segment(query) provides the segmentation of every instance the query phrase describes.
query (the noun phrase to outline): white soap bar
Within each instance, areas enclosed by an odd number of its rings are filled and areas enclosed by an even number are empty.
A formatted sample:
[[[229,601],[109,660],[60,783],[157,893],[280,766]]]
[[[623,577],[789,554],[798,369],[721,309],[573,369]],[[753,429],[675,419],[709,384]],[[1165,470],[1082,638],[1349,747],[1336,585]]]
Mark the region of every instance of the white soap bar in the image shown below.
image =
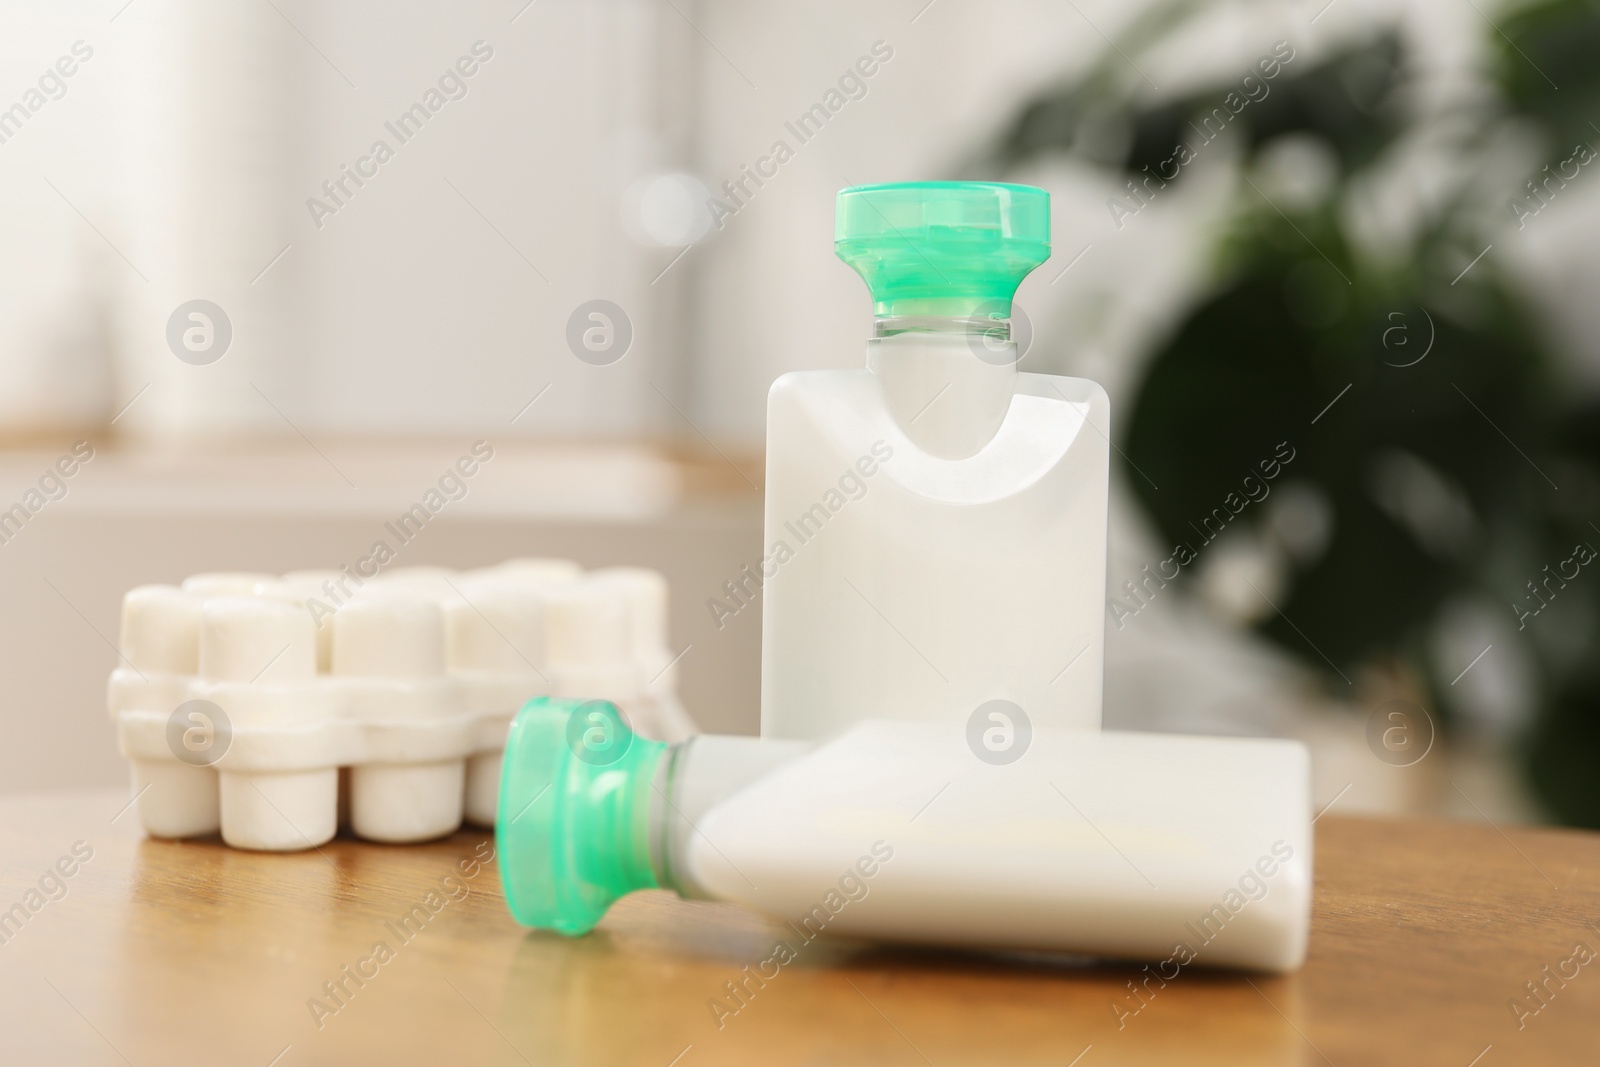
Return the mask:
[[[376,590],[358,595],[334,617],[332,673],[336,675],[393,678],[433,678],[444,674],[444,638],[443,613],[438,602],[419,590]]]
[[[458,598],[447,604],[445,613],[446,657],[450,671],[526,671],[547,662],[547,615],[545,600],[532,589],[480,579],[463,585],[467,599]]]
[[[268,574],[252,572],[212,572],[193,575],[184,581],[183,588],[185,592],[199,596],[236,595],[251,595],[259,585],[276,581],[275,577]]]
[[[199,639],[199,675],[217,681],[254,683],[265,679],[271,681],[310,678],[316,669],[314,632],[308,612],[272,598],[233,596],[212,597],[203,606]]]
[[[123,656],[128,664],[139,670],[186,674],[198,674],[198,645],[202,600],[175,587],[153,585],[136,588],[125,596],[122,609]]]
[[[503,747],[511,719],[528,698],[557,692],[617,703],[642,734],[679,741],[695,730],[664,671],[667,582],[657,573],[634,567],[587,573],[567,560],[518,559],[465,574],[438,567],[402,567],[362,580],[346,570],[299,570],[280,576],[248,572],[200,573],[178,586],[139,586],[123,599],[121,661],[108,682],[108,706],[132,770],[141,821],[153,837],[189,837],[218,832],[235,847],[282,851],[313,848],[335,836],[341,817],[341,773],[348,785],[348,822],[355,835],[385,842],[422,841],[450,834],[464,819],[489,827],[495,819]]]

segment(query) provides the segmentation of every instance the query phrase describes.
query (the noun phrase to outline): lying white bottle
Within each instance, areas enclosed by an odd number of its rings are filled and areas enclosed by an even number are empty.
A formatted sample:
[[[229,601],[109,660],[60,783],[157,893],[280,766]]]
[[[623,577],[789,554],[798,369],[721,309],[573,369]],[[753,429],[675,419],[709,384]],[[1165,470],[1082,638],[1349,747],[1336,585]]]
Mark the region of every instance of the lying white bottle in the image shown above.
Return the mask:
[[[671,746],[634,736],[611,704],[536,698],[519,713],[508,742],[496,830],[508,905],[518,922],[571,935],[589,931],[617,898],[636,889],[665,887],[687,898],[733,901],[787,922],[785,941],[794,950],[821,932],[988,949],[1054,950],[1157,962],[1165,979],[1189,963],[1289,972],[1304,961],[1309,925],[1312,869],[1308,755],[1302,745],[1289,741],[1039,729],[1012,762],[997,764],[962,733],[934,723],[870,720],[823,744],[705,735]]]
[[[1005,700],[1034,723],[1099,728],[1101,714],[1110,405],[1102,388],[1088,380],[1018,371],[1018,345],[1011,335],[1012,298],[1021,279],[1050,255],[1049,197],[1039,188],[978,182],[925,182],[844,189],[839,195],[835,249],[869,284],[876,318],[864,369],[787,373],[773,384],[768,403],[765,553],[760,575],[747,571],[740,597],[763,596],[762,736],[817,740],[867,717],[962,721],[987,701]]]

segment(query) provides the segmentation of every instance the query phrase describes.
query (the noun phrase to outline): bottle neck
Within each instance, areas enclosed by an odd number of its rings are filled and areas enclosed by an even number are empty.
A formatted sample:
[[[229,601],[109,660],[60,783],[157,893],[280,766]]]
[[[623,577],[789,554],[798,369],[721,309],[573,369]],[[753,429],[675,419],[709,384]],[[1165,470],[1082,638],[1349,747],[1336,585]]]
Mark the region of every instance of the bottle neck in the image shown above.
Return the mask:
[[[655,883],[689,899],[716,899],[702,883],[703,872],[697,870],[690,856],[692,843],[702,836],[699,826],[713,808],[749,784],[806,753],[812,746],[810,742],[739,736],[699,735],[669,746],[654,769],[649,794],[648,830],[649,858]],[[728,863],[714,849],[706,863]]]
[[[1018,355],[1008,320],[965,316],[882,316],[875,320],[874,336],[867,342],[867,365],[880,382],[888,409],[903,433],[922,450],[941,459],[966,459],[982,450],[1001,428],[1015,391]]]
[[[1010,340],[1010,320],[977,316],[904,315],[900,316],[877,316],[874,321],[874,339],[905,334],[931,334],[973,337],[996,346]]]

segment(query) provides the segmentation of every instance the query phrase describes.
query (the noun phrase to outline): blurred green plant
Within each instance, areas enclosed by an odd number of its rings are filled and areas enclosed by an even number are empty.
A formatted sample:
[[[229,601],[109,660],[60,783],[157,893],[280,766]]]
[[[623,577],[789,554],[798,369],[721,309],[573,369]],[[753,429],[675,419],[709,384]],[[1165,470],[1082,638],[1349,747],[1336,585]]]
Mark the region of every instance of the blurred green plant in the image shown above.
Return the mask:
[[[1326,532],[1280,554],[1287,564],[1279,592],[1253,625],[1323,675],[1342,697],[1359,667],[1375,668],[1426,693],[1447,729],[1461,728],[1460,660],[1442,663],[1437,636],[1451,611],[1465,602],[1499,609],[1535,669],[1536,712],[1517,737],[1531,789],[1556,819],[1600,827],[1600,657],[1590,653],[1600,597],[1600,565],[1567,579],[1576,543],[1600,544],[1600,406],[1564,383],[1524,281],[1483,250],[1532,211],[1560,193],[1571,176],[1575,151],[1600,141],[1600,7],[1580,0],[1559,0],[1521,8],[1486,31],[1496,60],[1483,89],[1431,112],[1414,93],[1404,35],[1387,29],[1329,55],[1282,64],[1267,89],[1225,121],[1238,177],[1227,224],[1216,238],[1214,285],[1157,347],[1124,426],[1128,478],[1164,539],[1206,551],[1197,526],[1281,440],[1297,450],[1284,484]],[[1204,144],[1203,120],[1242,84],[1236,75],[1174,100],[1150,103],[1135,59],[1202,9],[1170,2],[1149,11],[1080,77],[1029,101],[980,168],[994,173],[1063,153],[1122,175],[1125,202],[1138,211],[1135,187],[1157,196],[1172,173],[1175,143]],[[1442,142],[1455,161],[1455,180],[1423,204],[1409,232],[1386,235],[1403,253],[1380,256],[1354,232],[1350,199],[1406,177],[1402,154]],[[1268,199],[1285,144],[1323,163],[1326,189]],[[1507,189],[1499,168],[1509,132],[1541,147],[1526,186]],[[1248,508],[1229,529],[1282,545],[1282,512]]]

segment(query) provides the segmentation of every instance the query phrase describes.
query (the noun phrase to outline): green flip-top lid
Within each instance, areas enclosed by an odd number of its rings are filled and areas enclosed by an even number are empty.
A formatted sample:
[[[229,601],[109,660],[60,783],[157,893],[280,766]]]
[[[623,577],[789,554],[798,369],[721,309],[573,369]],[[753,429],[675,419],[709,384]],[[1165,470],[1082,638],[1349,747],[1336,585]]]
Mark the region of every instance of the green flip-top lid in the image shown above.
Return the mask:
[[[837,255],[861,275],[871,291],[876,316],[973,316],[1009,317],[1011,301],[1022,279],[1050,256],[1049,195],[1044,190],[1024,185],[987,182],[912,182],[849,187],[838,192],[835,243]]]
[[[498,863],[509,911],[519,923],[572,936],[590,931],[614,901],[632,891],[657,887],[649,851],[648,826],[652,780],[667,745],[636,736],[612,703],[540,697],[529,700],[514,720],[504,753],[496,822]]]

